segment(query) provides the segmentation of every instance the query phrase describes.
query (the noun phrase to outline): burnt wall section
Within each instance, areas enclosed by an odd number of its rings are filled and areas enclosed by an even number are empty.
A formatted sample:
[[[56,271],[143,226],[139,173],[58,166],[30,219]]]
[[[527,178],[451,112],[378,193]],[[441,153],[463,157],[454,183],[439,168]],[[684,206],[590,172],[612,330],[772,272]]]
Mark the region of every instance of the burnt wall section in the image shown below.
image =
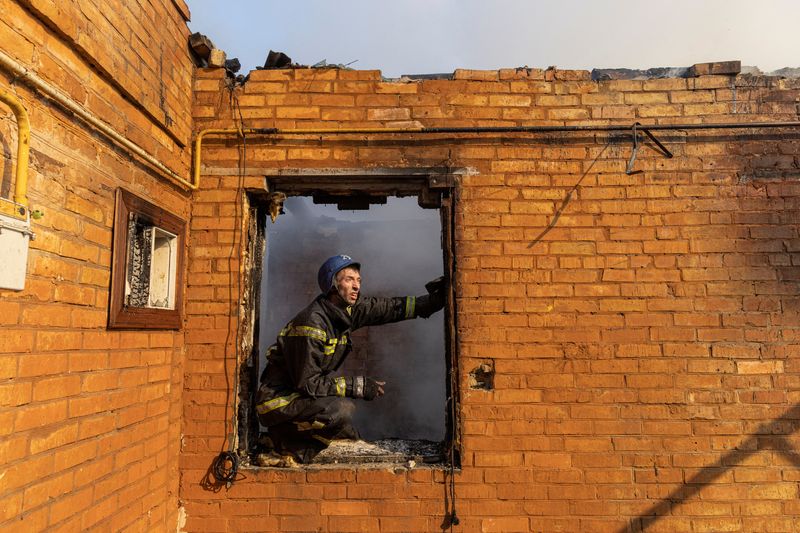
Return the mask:
[[[120,186],[186,220],[190,214],[188,194],[160,178],[117,146],[1,69],[0,89],[15,94],[30,115],[31,133],[28,193],[31,207],[45,214],[31,224],[35,235],[28,258],[26,286],[22,292],[0,290],[0,529],[19,531],[75,531],[79,530],[150,531],[174,530],[178,521],[178,467],[183,369],[183,331],[107,331],[115,194]],[[188,175],[188,157],[163,126],[129,98],[133,93],[152,108],[147,96],[159,93],[161,82],[140,69],[135,41],[143,26],[152,28],[147,50],[165,50],[164,68],[174,74],[166,103],[171,114],[184,116],[169,127],[176,137],[188,138],[192,64],[181,40],[188,30],[170,0],[141,4],[113,2],[20,2],[0,1],[0,49],[183,175]],[[13,191],[17,136],[15,118],[0,104],[1,192]],[[125,26],[112,25],[109,19],[124,21]],[[156,12],[161,30],[154,30]]]
[[[648,141],[639,148],[633,175],[625,172],[631,153],[630,135],[580,134],[461,136],[364,135],[248,138],[246,161],[252,188],[264,187],[260,169],[459,166],[476,170],[460,179],[456,209],[456,251],[463,467],[454,478],[460,529],[488,531],[611,531],[790,530],[800,528],[795,454],[798,369],[798,145],[797,130],[683,131],[659,135],[675,156],[668,160]],[[292,128],[548,125],[797,121],[798,80],[745,76],[708,76],[675,79],[590,81],[588,71],[458,71],[454,80],[383,82],[378,71],[310,70],[256,71],[234,94],[246,126]],[[446,511],[444,471],[426,469],[366,469],[252,470],[228,491],[208,492],[197,482],[224,443],[226,405],[235,365],[221,355],[232,307],[226,297],[228,258],[235,227],[240,147],[231,139],[208,142],[203,151],[204,178],[193,209],[182,490],[190,531],[259,528],[287,531],[321,530],[432,531],[440,528]],[[220,72],[203,71],[195,84],[196,128],[236,126]],[[474,387],[470,371],[492,362],[492,387]]]

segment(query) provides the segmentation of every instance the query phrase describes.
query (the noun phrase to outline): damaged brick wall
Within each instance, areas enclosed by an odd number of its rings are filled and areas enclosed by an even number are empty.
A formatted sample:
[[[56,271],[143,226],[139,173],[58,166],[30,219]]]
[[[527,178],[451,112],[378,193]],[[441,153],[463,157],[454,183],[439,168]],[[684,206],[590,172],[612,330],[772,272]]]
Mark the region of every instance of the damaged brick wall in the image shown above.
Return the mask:
[[[180,440],[183,332],[107,331],[114,196],[120,186],[184,218],[189,217],[189,195],[96,131],[1,68],[0,88],[16,95],[29,113],[31,126],[31,160],[28,191],[31,208],[43,211],[44,217],[34,221],[25,291],[0,291],[0,529],[12,531],[173,531],[179,519],[177,475]],[[128,2],[57,2],[1,0],[0,49],[183,176],[188,174],[192,64],[186,48],[188,11],[182,1]],[[16,123],[8,108],[0,104],[0,144],[2,148],[2,190],[5,197],[13,187],[17,137]]]
[[[181,489],[191,531],[262,530],[297,531],[435,531],[442,524],[446,507],[445,472],[428,468],[398,469],[247,470],[229,490],[207,491],[199,484],[214,456],[224,447],[235,365],[229,330],[236,301],[229,293],[230,270],[242,267],[229,258],[242,221],[234,204],[240,185],[262,190],[264,174],[277,168],[472,166],[476,173],[461,178],[457,211],[457,280],[463,465],[455,480],[458,514],[464,531],[621,531],[796,530],[800,525],[795,444],[798,367],[798,140],[796,131],[663,131],[659,136],[676,156],[668,160],[649,142],[639,150],[632,175],[624,173],[631,154],[631,135],[564,133],[544,135],[447,136],[249,137],[244,178],[236,175],[242,151],[234,139],[207,141],[203,152],[204,178],[193,207],[188,300],[187,359]],[[195,85],[195,129],[235,126],[240,111],[246,126],[296,128],[611,124],[797,120],[798,80],[735,76],[594,82],[585,71],[535,70],[457,71],[453,79],[386,83],[377,71],[309,70],[255,71],[230,99],[221,70],[200,72]],[[469,372],[484,363],[494,370],[492,387],[471,388]]]

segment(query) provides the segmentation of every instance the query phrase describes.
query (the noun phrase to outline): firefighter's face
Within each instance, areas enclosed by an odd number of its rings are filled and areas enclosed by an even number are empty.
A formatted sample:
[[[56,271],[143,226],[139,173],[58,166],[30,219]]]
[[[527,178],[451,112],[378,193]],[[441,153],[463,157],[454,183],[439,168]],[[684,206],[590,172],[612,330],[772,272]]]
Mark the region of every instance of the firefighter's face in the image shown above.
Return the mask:
[[[336,276],[336,284],[337,292],[340,297],[347,305],[351,305],[355,304],[358,298],[360,290],[361,278],[359,271],[355,268],[347,267],[338,272]]]

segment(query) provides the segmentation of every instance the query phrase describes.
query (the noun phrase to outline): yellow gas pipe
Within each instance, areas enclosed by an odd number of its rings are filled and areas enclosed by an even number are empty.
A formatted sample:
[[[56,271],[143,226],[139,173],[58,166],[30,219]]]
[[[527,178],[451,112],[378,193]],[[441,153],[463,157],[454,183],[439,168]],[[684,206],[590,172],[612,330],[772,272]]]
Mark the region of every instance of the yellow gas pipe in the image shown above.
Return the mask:
[[[17,218],[25,218],[28,207],[27,189],[30,135],[30,124],[27,112],[18,98],[14,95],[4,90],[0,90],[0,100],[8,106],[14,113],[18,127],[18,140],[15,185],[13,201],[16,205],[11,207],[13,213],[6,213],[8,201],[0,202],[0,211],[13,216]]]
[[[199,131],[195,139],[193,159],[193,173],[190,187],[195,190],[199,187],[202,144],[205,135],[226,135],[235,134],[241,137],[247,134],[280,134],[303,135],[348,134],[394,134],[399,133],[403,134],[424,132],[426,128],[418,127],[413,128],[359,128],[347,129],[323,128],[282,130],[271,128],[228,128],[206,129]]]

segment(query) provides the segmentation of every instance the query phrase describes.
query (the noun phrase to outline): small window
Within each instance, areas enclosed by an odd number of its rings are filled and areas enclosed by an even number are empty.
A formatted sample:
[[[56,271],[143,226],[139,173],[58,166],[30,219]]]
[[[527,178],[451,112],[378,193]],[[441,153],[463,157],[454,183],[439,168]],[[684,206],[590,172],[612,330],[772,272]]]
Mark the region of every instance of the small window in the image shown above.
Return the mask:
[[[185,232],[185,222],[174,215],[124,190],[119,190],[117,196],[112,272],[112,287],[110,299],[109,328],[164,329],[179,329],[181,321],[180,312],[181,302],[183,243]]]

